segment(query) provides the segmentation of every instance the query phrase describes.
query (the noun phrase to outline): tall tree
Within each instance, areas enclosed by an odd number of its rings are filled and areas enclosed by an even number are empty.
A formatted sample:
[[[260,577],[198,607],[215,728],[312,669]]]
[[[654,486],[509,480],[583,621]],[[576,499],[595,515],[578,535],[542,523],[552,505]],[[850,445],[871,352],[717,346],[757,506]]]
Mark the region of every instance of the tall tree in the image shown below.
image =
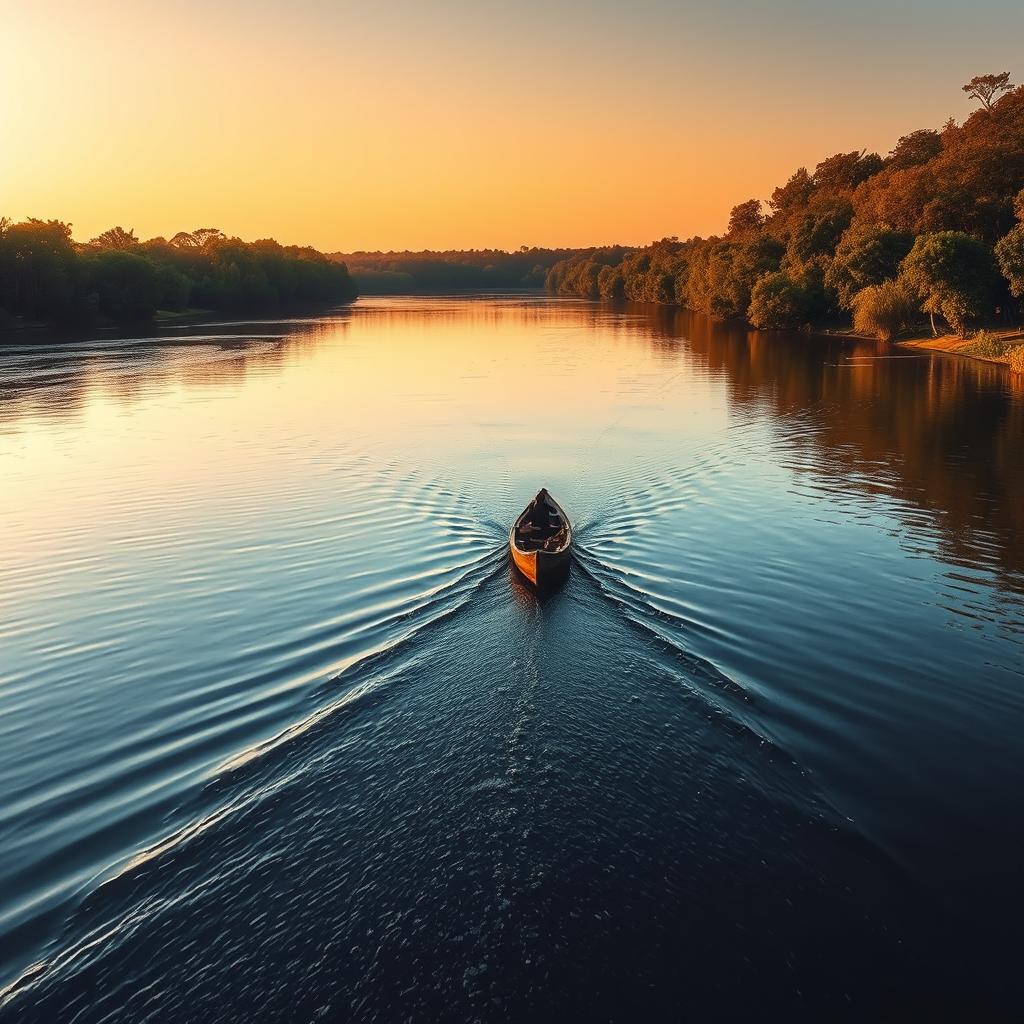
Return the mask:
[[[202,249],[208,242],[224,240],[226,236],[217,228],[199,228],[191,232],[179,232],[172,237],[171,244],[176,247]]]
[[[836,291],[841,307],[848,310],[854,309],[854,298],[861,290],[881,283],[897,276],[899,265],[909,252],[914,240],[910,233],[897,231],[883,224],[855,222],[841,237],[825,275],[825,284]]]
[[[1019,224],[996,243],[995,251],[1001,272],[1007,280],[1012,294],[1016,297],[1024,296],[1024,224]]]
[[[1014,206],[1019,223],[995,245],[995,252],[1001,272],[1008,281],[1011,293],[1016,297],[1024,296],[1024,189],[1015,197]]]
[[[922,129],[901,137],[887,159],[886,164],[889,168],[902,169],[925,164],[940,153],[942,149],[942,143],[940,135],[936,130]]]
[[[805,206],[813,190],[814,186],[810,176],[806,168],[801,167],[790,177],[786,184],[775,189],[769,201],[769,205],[776,214],[784,213],[792,209]]]
[[[102,233],[91,240],[89,244],[99,249],[119,251],[133,251],[139,246],[139,240],[132,229],[125,231],[121,226],[116,226]]]
[[[962,232],[946,231],[919,236],[901,266],[901,276],[918,294],[922,302],[922,309],[931,316],[933,333],[937,333],[934,318],[936,312],[944,317],[957,334],[964,336],[969,321],[991,312],[996,274],[992,250],[981,241]]]
[[[962,90],[971,97],[980,101],[986,110],[991,111],[994,100],[1000,93],[1008,91],[1012,88],[1009,71],[997,74],[991,74],[976,76],[962,86]]]
[[[762,205],[760,199],[751,199],[733,207],[731,211],[728,228],[728,234],[735,235],[759,230],[763,226],[764,220],[761,207]]]

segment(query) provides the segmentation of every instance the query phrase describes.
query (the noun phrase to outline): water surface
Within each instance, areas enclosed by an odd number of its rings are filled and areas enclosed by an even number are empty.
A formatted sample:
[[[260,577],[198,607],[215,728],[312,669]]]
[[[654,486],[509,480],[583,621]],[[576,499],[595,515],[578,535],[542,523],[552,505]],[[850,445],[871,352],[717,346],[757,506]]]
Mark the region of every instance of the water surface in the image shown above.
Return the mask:
[[[0,351],[0,941],[0,1019],[26,1021],[277,1019],[632,1019],[743,1013],[906,1015],[947,1008],[1017,1009],[1024,804],[1024,396],[999,366],[824,339],[750,333],[671,311],[508,296],[476,299],[377,299],[309,320],[201,325],[135,338],[8,342]],[[580,552],[566,588],[540,603],[511,574],[503,548],[507,525],[542,484],[574,517]]]

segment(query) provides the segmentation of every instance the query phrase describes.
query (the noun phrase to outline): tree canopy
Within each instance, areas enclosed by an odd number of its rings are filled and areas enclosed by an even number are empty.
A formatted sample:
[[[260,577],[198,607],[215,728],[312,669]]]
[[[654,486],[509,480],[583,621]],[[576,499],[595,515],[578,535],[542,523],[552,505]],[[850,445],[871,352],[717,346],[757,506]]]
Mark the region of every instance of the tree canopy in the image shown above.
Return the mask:
[[[524,246],[513,252],[496,249],[406,252],[377,252],[359,251],[331,254],[335,258],[346,263],[361,293],[431,293],[466,290],[541,288],[550,269],[557,261],[599,251],[594,249],[547,249]]]
[[[976,76],[963,86],[962,90],[970,96],[980,101],[986,110],[991,110],[993,100],[999,93],[1007,91],[1011,88],[1009,71],[996,74],[989,74]]]
[[[550,268],[547,289],[562,294],[674,302],[719,318],[743,318],[761,327],[842,321],[859,309],[862,324],[877,314],[880,335],[908,325],[907,303],[917,303],[916,314],[942,317],[959,333],[977,321],[1012,314],[1014,297],[1024,295],[1024,87],[1013,88],[1008,73],[977,76],[964,88],[982,104],[961,126],[950,120],[940,129],[922,128],[903,134],[886,158],[857,148],[837,153],[808,168],[800,167],[762,203],[755,197],[733,206],[725,235],[684,241],[662,240],[646,248],[626,251],[617,261],[594,253],[567,257]],[[858,306],[857,297],[867,289],[875,289]],[[881,287],[899,280],[899,287]]]
[[[309,248],[282,245],[271,239],[247,243],[209,227],[177,234],[169,241],[160,237],[141,242],[132,230],[116,226],[84,244],[74,243],[69,223],[31,219],[16,224],[0,218],[0,319],[19,318],[56,323],[131,322],[151,319],[158,310],[181,311],[192,307],[217,311],[273,311],[295,307],[341,303],[352,300],[357,292],[345,265]]]
[[[917,293],[922,302],[922,311],[932,314],[941,314],[958,333],[963,334],[970,319],[979,317],[991,309],[996,275],[991,249],[979,240],[961,232],[947,231],[918,236],[910,252],[901,265],[901,276]]]

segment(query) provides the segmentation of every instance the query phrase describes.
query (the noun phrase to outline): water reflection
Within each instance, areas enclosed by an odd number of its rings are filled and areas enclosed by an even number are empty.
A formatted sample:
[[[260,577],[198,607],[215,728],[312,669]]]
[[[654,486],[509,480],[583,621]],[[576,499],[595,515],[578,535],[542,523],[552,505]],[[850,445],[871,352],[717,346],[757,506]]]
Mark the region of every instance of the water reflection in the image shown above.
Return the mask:
[[[1001,367],[965,359],[903,352],[872,343],[776,333],[761,334],[684,311],[650,306],[628,306],[620,310],[583,302],[476,302],[415,299],[395,305],[383,300],[327,320],[202,325],[202,333],[180,327],[146,339],[116,339],[56,345],[23,337],[0,347],[0,431],[17,433],[38,420],[53,421],[80,413],[87,403],[102,400],[129,405],[180,388],[219,388],[243,385],[247,373],[267,374],[298,360],[315,358],[325,337],[336,341],[354,316],[378,329],[435,338],[438,327],[450,330],[456,345],[414,358],[460,375],[458,339],[471,346],[494,330],[512,336],[542,328],[548,331],[599,330],[617,345],[633,346],[645,339],[660,360],[697,367],[726,385],[732,416],[767,415],[775,428],[780,460],[809,478],[807,486],[899,499],[911,530],[919,523],[910,510],[927,513],[939,530],[941,558],[957,566],[984,565],[999,568],[1002,586],[1020,591],[1024,559],[1024,482],[1019,447],[1024,431],[1024,396],[1014,378]],[[575,392],[559,395],[563,403],[576,408],[594,396],[586,381]]]
[[[384,936],[394,976],[418,977],[425,1012],[453,1004],[471,1018],[510,984],[536,1006],[563,970],[561,993],[599,1011],[614,977],[655,1015],[686,1006],[687,985],[721,994],[770,984],[788,1008],[794,970],[815,1006],[846,1006],[837,964],[860,963],[879,991],[936,939],[956,951],[948,970],[998,976],[1020,899],[1022,568],[1022,398],[999,367],[819,338],[757,334],[666,309],[505,297],[367,301],[327,319],[179,327],[155,337],[10,344],[0,352],[0,578],[5,600],[0,677],[0,888],[1,983],[40,958],[48,965],[24,984],[37,1020],[72,1001],[91,1020],[95,987],[132,964],[142,1016],[164,1017],[199,984],[212,1020],[235,962],[286,963],[301,946],[308,987],[383,1020],[396,1015],[366,939],[388,911],[405,924]],[[539,603],[506,564],[506,527],[540,485],[549,486],[575,521],[581,555],[564,590]],[[990,937],[986,967],[956,945],[959,925]],[[297,995],[270,969],[260,971],[254,998]],[[837,958],[814,949],[822,929],[849,939]],[[215,941],[196,929],[234,907]],[[589,973],[564,952],[583,948],[594,956]],[[340,943],[336,959],[318,955],[323,935]],[[281,914],[277,928],[257,927],[266,907]],[[479,935],[487,963],[464,943]]]

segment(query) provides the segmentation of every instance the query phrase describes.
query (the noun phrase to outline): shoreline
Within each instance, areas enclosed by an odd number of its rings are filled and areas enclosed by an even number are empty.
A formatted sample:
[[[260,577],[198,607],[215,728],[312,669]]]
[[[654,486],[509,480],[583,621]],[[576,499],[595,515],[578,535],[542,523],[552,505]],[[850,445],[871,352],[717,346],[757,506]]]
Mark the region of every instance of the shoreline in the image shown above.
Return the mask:
[[[948,334],[937,337],[910,338],[893,342],[903,348],[948,354],[996,365],[1001,365],[1010,370],[1008,355],[990,356],[964,351],[973,343],[973,339],[963,339],[955,335]],[[1010,347],[1017,345],[1024,345],[1024,331],[1020,330],[1010,331],[990,331],[1000,342],[1008,343]]]
[[[820,332],[830,338],[840,337],[854,340],[888,344],[905,349],[955,356],[993,365],[1003,366],[1013,372],[1005,353],[998,356],[989,356],[966,351],[974,342],[973,338],[966,339],[950,333],[934,336],[929,333],[921,333],[902,338],[897,337],[889,342],[883,342],[871,335],[859,333],[851,329]],[[1024,328],[1006,329],[984,328],[999,341],[1008,344],[1011,348],[1016,345],[1024,345]]]
[[[139,332],[188,327],[210,321],[216,324],[279,319],[283,320],[293,317],[322,315],[332,310],[353,306],[361,295],[341,303],[289,306],[272,310],[218,310],[193,307],[182,311],[159,310],[151,319],[122,323],[104,321],[87,324],[55,324],[43,321],[16,321],[0,322],[0,348],[11,343],[60,343],[107,337],[127,337]]]
[[[1012,374],[1024,376],[1024,371],[1018,371],[1011,365],[1007,354],[987,355],[966,351],[976,340],[948,333],[935,337],[925,330],[884,343],[875,336],[858,332],[851,328],[809,328],[806,332],[816,336],[891,345],[903,349],[954,356],[1005,367]],[[181,327],[207,319],[230,321],[235,318],[261,315],[265,316],[314,315],[336,307],[329,305],[315,307],[280,309],[273,313],[250,311],[240,313],[191,307],[181,311],[158,310],[151,321],[134,325],[135,329],[150,328],[155,329]],[[91,337],[115,334],[121,331],[132,330],[131,326],[108,323],[79,328],[60,327],[42,322],[26,323],[0,323],[0,348],[16,339],[25,340],[65,341],[68,335],[81,332]],[[518,294],[545,294],[543,289],[518,289],[427,291],[360,294],[348,302],[339,305],[350,306],[360,299],[394,298],[459,297]],[[1005,329],[985,327],[985,331],[995,339],[1011,348],[1024,345],[1024,327]]]

